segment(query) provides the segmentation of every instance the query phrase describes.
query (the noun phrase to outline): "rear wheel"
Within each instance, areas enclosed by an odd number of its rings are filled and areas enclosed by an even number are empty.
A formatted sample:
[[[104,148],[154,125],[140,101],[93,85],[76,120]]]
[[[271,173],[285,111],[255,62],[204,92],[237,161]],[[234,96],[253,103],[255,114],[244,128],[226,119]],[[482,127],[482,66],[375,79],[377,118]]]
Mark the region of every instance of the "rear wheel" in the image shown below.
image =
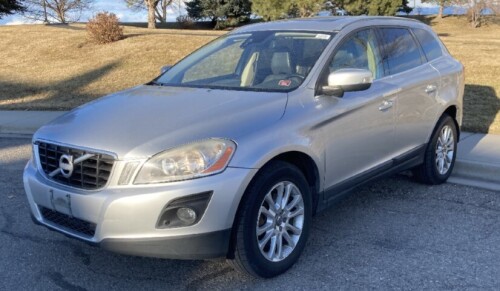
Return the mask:
[[[428,184],[439,184],[443,183],[448,179],[452,172],[456,158],[457,140],[457,128],[453,119],[448,115],[444,115],[439,121],[434,133],[427,147],[424,159],[424,163],[420,166],[414,169],[413,172],[418,181]]]
[[[238,212],[233,259],[228,262],[238,271],[257,277],[273,277],[286,271],[297,261],[305,245],[310,229],[312,206],[310,189],[303,174],[294,166],[285,162],[277,161],[270,164],[261,170],[247,190]]]

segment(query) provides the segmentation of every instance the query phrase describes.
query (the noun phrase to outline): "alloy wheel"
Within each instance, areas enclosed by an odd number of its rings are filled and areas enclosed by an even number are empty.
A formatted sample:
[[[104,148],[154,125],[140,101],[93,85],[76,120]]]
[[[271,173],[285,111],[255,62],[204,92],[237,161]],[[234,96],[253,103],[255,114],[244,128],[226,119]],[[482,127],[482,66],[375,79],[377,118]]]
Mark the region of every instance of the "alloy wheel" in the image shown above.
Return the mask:
[[[295,184],[287,181],[283,181],[274,185],[264,198],[261,204],[258,215],[256,230],[257,240],[260,251],[265,258],[270,261],[275,262],[281,261],[290,255],[295,248],[301,236],[304,224],[304,203],[301,191]]]
[[[454,144],[454,136],[453,131],[451,127],[446,125],[442,128],[436,143],[435,155],[436,157],[435,161],[437,170],[439,174],[444,175],[448,172],[451,166],[453,159],[455,147]]]

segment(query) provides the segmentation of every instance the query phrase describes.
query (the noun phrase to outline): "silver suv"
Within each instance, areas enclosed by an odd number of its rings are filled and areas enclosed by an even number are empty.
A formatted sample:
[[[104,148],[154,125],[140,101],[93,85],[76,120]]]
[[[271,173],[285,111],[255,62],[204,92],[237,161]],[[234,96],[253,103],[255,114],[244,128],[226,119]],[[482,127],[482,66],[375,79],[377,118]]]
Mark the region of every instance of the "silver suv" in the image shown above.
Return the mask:
[[[65,234],[116,252],[133,255],[181,259],[199,259],[225,257],[236,269],[255,276],[270,277],[283,273],[297,261],[306,243],[314,216],[355,187],[380,176],[411,169],[418,180],[430,184],[446,182],[453,168],[462,117],[462,99],[464,88],[463,66],[451,56],[432,30],[420,22],[398,18],[376,17],[335,17],[282,21],[245,26],[211,42],[171,67],[150,83],[110,95],[73,110],[38,130],[33,139],[33,157],[24,170],[24,184],[34,221]]]

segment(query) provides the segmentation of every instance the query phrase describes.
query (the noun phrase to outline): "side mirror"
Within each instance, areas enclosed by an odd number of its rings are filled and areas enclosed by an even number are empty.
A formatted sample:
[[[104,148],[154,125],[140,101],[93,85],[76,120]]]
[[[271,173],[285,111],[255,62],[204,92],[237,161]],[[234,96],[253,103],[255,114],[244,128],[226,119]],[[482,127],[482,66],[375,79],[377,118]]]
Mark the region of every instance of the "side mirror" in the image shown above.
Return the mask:
[[[166,65],[168,66],[163,66],[160,71],[161,75],[162,74],[166,72],[173,66],[170,65]]]
[[[328,79],[328,85],[321,88],[323,94],[332,96],[343,97],[344,92],[348,92],[361,91],[369,89],[373,81],[373,76],[371,71],[363,69],[340,69],[329,74]]]

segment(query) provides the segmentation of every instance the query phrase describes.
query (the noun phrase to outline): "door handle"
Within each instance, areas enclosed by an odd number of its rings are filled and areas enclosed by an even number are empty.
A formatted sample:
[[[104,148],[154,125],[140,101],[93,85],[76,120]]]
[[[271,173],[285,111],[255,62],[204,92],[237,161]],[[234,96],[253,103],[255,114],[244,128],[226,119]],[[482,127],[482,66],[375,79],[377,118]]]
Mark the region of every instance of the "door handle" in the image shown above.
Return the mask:
[[[435,85],[428,85],[425,90],[426,93],[429,94],[433,93],[437,90],[437,86]]]
[[[393,101],[391,100],[384,100],[380,105],[378,109],[381,111],[385,111],[391,108],[392,106],[393,108]]]

